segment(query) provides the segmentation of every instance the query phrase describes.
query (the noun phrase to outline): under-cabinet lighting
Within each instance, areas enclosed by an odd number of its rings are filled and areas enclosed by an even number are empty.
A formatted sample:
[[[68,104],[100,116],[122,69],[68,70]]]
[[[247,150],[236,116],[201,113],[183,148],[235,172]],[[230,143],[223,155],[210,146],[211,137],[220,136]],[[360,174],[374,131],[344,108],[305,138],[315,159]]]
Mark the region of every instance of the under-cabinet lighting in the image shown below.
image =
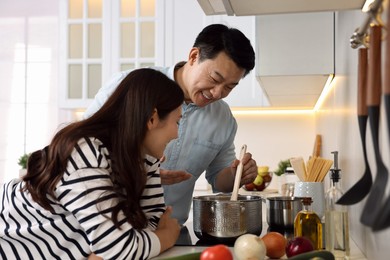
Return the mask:
[[[330,74],[318,99],[315,105],[312,109],[308,108],[296,108],[292,109],[282,108],[271,108],[273,107],[265,108],[234,108],[234,106],[231,110],[233,115],[251,115],[274,114],[311,114],[319,110],[332,88],[332,82],[334,78],[334,74]]]
[[[331,84],[334,77],[334,74],[330,74],[321,93],[313,109],[315,111],[319,110],[319,109],[322,105],[324,101],[328,95],[332,87],[332,84]]]
[[[236,116],[237,115],[262,115],[277,114],[281,114],[285,115],[290,114],[311,114],[315,112],[314,110],[310,109],[232,109],[232,114]]]

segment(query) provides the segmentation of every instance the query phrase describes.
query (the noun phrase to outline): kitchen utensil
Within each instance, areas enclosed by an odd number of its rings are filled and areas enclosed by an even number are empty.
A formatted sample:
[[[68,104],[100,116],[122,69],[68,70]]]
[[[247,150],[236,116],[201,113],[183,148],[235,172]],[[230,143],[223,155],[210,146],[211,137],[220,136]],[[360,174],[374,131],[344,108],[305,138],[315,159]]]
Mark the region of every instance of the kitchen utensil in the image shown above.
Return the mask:
[[[225,194],[218,194],[216,195],[210,195],[198,196],[193,198],[193,225],[195,235],[200,239],[217,241],[229,243],[233,241],[234,242],[237,237],[246,233],[260,235],[262,230],[262,200],[260,196],[247,196],[239,195],[236,201],[231,201],[230,196]]]
[[[233,191],[231,196],[231,200],[234,201],[236,201],[238,196],[238,193],[240,186],[241,179],[243,167],[242,160],[246,152],[247,146],[244,144],[241,148],[240,152],[239,161],[240,161],[236,171],[235,179],[234,184]]]
[[[293,229],[294,225],[294,219],[298,212],[302,210],[302,205],[301,198],[297,197],[285,196],[277,196],[273,197],[266,197],[267,217],[267,222],[270,228],[283,229],[287,228],[288,229]]]
[[[386,42],[385,71],[385,78],[383,90],[384,93],[385,111],[387,123],[387,129],[390,138],[390,35],[388,32],[386,38]],[[373,227],[372,227],[374,231],[382,230],[390,226],[390,194],[385,202],[380,214],[379,214],[377,219],[374,223]],[[390,11],[387,14],[387,25],[390,25]],[[390,7],[390,2],[388,2],[388,7]]]
[[[311,205],[313,210],[321,219],[324,215],[325,203],[325,194],[323,182],[296,182],[294,188],[294,196],[299,197],[311,197],[313,201]]]
[[[298,177],[301,181],[305,181],[307,173],[306,172],[306,168],[305,163],[302,157],[295,157],[297,158],[292,158],[290,159],[290,163],[292,166],[294,170],[294,172]]]
[[[367,157],[366,144],[366,132],[368,115],[366,103],[367,85],[367,48],[360,48],[358,51],[359,55],[358,60],[358,99],[357,101],[358,105],[357,109],[359,130],[360,130],[360,135],[363,152],[365,167],[365,169],[362,177],[337,201],[338,204],[347,205],[352,205],[361,201],[370,191],[372,184],[372,179],[371,172]]]
[[[322,141],[321,135],[317,134],[315,140],[315,142],[312,155],[314,157],[319,157],[321,155],[321,151]]]
[[[388,179],[388,171],[381,158],[379,146],[379,122],[380,112],[381,90],[381,26],[377,25],[371,26],[370,35],[370,43],[368,53],[368,59],[369,63],[368,68],[367,100],[368,110],[368,116],[371,129],[377,172],[374,182],[362,212],[360,220],[362,224],[372,227],[378,215],[382,209],[381,205],[386,188],[386,186]]]
[[[310,182],[322,182],[324,178],[329,171],[333,163],[333,161],[319,157],[311,157],[308,162],[307,165],[307,175],[305,181]]]

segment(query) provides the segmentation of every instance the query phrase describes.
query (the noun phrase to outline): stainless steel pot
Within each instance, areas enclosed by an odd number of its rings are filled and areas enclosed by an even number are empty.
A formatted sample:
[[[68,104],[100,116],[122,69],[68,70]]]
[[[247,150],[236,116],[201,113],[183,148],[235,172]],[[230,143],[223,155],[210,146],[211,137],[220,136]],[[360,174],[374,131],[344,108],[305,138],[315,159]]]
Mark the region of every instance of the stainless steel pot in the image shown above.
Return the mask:
[[[302,205],[301,198],[297,197],[281,196],[283,197],[269,197],[266,199],[267,213],[267,222],[270,227],[275,228],[287,228],[292,229],[294,226],[294,219],[298,212],[302,210]]]
[[[231,195],[221,194],[211,195],[193,197],[193,226],[195,235],[200,239],[207,240],[218,240],[224,242],[232,241],[241,235],[247,233],[258,235],[260,235],[262,230],[262,199],[258,196],[247,196],[239,195],[237,201],[231,201]]]

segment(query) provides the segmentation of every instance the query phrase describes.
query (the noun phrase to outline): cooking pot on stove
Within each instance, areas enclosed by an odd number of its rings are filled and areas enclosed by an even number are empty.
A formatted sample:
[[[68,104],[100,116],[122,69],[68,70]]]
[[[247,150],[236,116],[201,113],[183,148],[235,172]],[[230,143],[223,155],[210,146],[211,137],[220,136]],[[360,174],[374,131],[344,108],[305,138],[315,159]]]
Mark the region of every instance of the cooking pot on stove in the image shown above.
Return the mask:
[[[301,198],[297,197],[283,196],[277,196],[273,197],[266,197],[267,217],[267,222],[270,227],[275,228],[279,228],[283,229],[285,228],[289,229],[293,229],[294,225],[294,221],[296,216],[298,212],[302,210],[302,205]]]
[[[238,237],[244,234],[249,233],[257,235],[260,235],[262,230],[262,200],[260,196],[247,196],[239,195],[236,201],[231,201],[231,194],[218,194],[214,195],[198,196],[193,198],[193,227],[195,235],[201,240],[217,240],[223,242],[229,242],[233,241]]]

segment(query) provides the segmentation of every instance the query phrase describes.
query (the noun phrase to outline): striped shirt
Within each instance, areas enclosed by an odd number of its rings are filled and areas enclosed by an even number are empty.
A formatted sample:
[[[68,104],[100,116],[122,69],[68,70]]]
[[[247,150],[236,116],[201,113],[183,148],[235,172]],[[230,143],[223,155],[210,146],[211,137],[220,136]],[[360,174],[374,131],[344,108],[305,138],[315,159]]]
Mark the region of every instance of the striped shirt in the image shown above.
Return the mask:
[[[149,156],[145,159],[145,165],[147,172],[147,183],[140,204],[148,219],[148,227],[140,231],[133,228],[127,221],[121,210],[118,215],[118,221],[120,229],[116,228],[110,218],[110,208],[118,203],[112,192],[107,192],[106,187],[113,185],[110,175],[111,171],[109,154],[106,148],[98,139],[91,138],[80,140],[71,154],[66,171],[56,187],[55,198],[49,197],[55,213],[50,213],[33,201],[29,192],[20,192],[25,182],[15,179],[3,185],[0,190],[0,259],[86,259],[92,252],[105,259],[147,259],[158,255],[160,251],[160,242],[154,231],[165,207],[159,172],[159,160]]]

